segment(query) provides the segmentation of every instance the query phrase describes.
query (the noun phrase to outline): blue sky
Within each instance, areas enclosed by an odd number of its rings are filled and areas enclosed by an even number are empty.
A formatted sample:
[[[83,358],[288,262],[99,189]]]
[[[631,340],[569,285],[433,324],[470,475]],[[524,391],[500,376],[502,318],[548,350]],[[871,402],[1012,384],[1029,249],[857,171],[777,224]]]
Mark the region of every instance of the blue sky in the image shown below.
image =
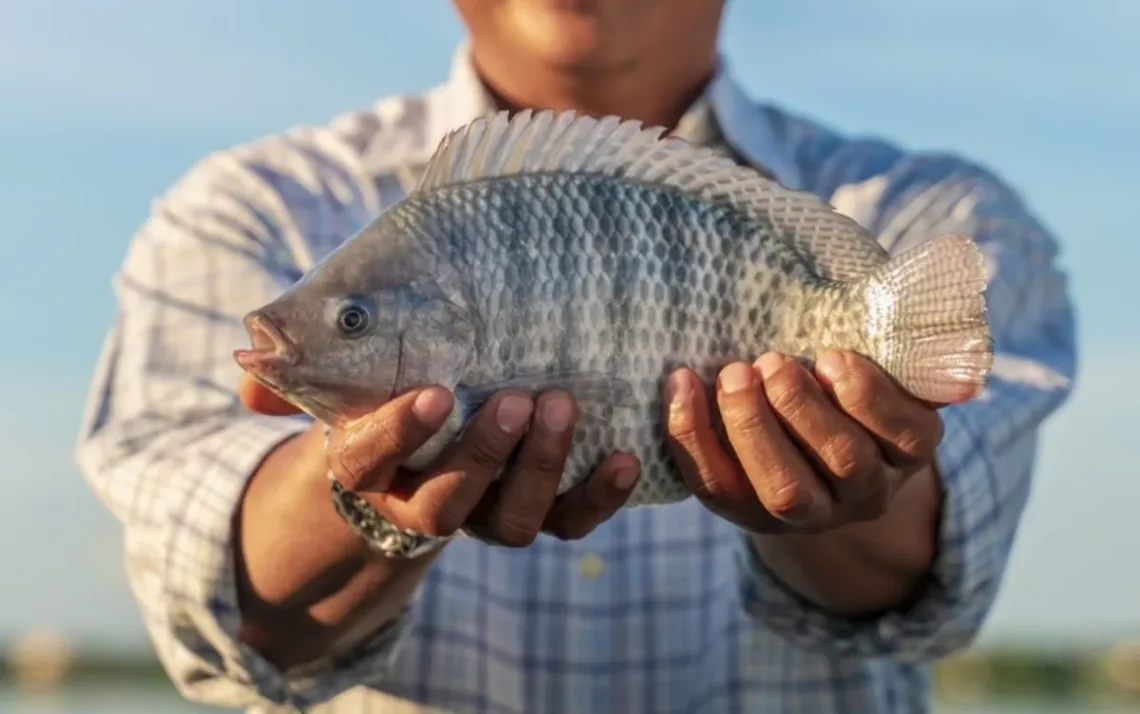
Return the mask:
[[[327,0],[321,3],[201,0],[8,0],[0,12],[0,211],[5,223],[0,239],[10,262],[0,281],[0,390],[14,407],[0,413],[0,445],[9,475],[0,481],[0,557],[8,579],[0,615],[0,639],[31,626],[55,626],[109,645],[136,646],[144,637],[123,582],[117,528],[84,486],[70,458],[90,370],[112,312],[110,277],[153,198],[204,153],[300,123],[318,122],[387,94],[425,88],[443,79],[462,29],[446,0]],[[752,95],[778,101],[847,132],[879,134],[912,147],[951,149],[987,163],[1020,189],[1060,239],[1078,311],[1082,355],[1078,392],[1044,433],[1039,477],[1005,590],[985,635],[990,642],[1026,639],[1051,645],[1140,629],[1140,574],[1133,551],[1140,545],[1140,485],[1128,446],[1140,419],[1140,387],[1131,377],[1140,363],[1140,305],[1134,285],[1140,250],[1136,229],[1140,46],[1140,4],[1130,0],[1029,0],[930,2],[907,0],[738,0],[730,5],[725,50]]]

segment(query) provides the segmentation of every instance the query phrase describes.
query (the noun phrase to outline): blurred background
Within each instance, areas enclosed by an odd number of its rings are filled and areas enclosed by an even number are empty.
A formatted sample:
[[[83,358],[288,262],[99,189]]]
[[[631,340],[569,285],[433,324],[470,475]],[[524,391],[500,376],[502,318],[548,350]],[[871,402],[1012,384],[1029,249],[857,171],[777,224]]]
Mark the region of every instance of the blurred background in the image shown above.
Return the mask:
[[[0,647],[7,654],[0,684],[0,712],[204,712],[181,701],[158,669],[122,573],[120,530],[87,489],[72,462],[72,448],[92,366],[114,308],[109,281],[150,202],[204,153],[303,123],[322,121],[391,93],[422,90],[444,79],[463,29],[447,0],[324,0],[320,3],[200,0],[0,0],[0,240],[9,263],[0,280],[0,390],[11,407],[0,411],[0,446],[7,474],[0,481]],[[1140,249],[1136,236],[1136,165],[1140,157],[1140,4],[1134,0],[956,0],[742,0],[729,4],[726,51],[752,96],[776,101],[849,133],[874,133],[916,148],[951,149],[990,165],[1022,192],[1060,239],[1079,318],[1080,369],[1076,395],[1043,433],[1037,482],[1000,601],[975,650],[942,665],[938,672],[939,712],[1140,712],[1140,480],[1132,443],[1140,423],[1140,326],[1135,281]]]

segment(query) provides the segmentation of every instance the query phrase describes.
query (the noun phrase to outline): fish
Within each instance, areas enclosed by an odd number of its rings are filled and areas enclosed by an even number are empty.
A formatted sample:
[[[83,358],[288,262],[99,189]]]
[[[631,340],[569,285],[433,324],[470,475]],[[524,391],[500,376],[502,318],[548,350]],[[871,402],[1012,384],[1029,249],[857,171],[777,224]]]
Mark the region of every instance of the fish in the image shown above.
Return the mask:
[[[576,397],[580,415],[558,492],[563,493],[585,479],[607,455],[620,450],[637,455],[643,469],[626,507],[672,504],[692,495],[669,451],[663,389],[669,371],[687,365],[710,385],[723,365],[775,350],[810,365],[824,349],[847,349],[868,358],[915,398],[939,405],[969,401],[984,389],[994,356],[984,294],[987,282],[984,255],[972,238],[948,232],[893,256],[863,227],[811,192],[789,188],[712,148],[699,146],[632,119],[549,110],[488,114],[450,132],[439,142],[414,189],[337,247],[279,296],[243,317],[252,346],[233,352],[241,368],[298,408],[330,426],[344,426],[411,388],[436,383],[453,391],[456,406],[444,427],[408,460],[407,468],[423,470],[439,456],[492,393],[511,387],[535,394],[557,387]]]

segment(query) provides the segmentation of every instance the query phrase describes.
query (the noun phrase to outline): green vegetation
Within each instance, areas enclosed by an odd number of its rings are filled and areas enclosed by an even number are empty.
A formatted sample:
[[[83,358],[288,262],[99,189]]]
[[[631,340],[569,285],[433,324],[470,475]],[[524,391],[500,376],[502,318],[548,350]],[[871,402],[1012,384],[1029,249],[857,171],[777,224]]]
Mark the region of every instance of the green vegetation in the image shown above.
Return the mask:
[[[1010,697],[1029,697],[1053,700],[1084,700],[1108,697],[1134,701],[1140,706],[1140,643],[1123,643],[1116,647],[1098,651],[1053,653],[1031,650],[978,650],[965,653],[940,663],[935,669],[934,686],[938,697],[943,700],[968,702]]]
[[[1124,644],[1106,651],[1049,654],[1040,651],[990,650],[968,652],[940,663],[936,668],[934,682],[937,698],[943,701],[965,703],[1015,698],[1081,701],[1100,699],[1133,702],[1140,708],[1140,643]],[[39,641],[33,649],[25,643],[10,649],[0,666],[0,686],[42,691],[60,686],[75,687],[94,686],[169,687],[166,675],[153,657],[144,655],[126,655],[114,656],[68,651],[60,641]]]

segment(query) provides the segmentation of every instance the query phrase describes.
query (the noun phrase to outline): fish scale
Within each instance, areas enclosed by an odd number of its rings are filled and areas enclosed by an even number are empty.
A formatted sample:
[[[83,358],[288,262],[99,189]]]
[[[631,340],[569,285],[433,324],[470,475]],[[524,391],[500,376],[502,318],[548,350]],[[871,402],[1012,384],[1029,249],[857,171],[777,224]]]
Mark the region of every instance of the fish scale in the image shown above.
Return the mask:
[[[635,404],[627,406],[605,399],[591,399],[584,425],[577,430],[560,491],[580,482],[610,453],[620,450],[637,454],[645,473],[630,498],[630,505],[676,502],[690,493],[664,448],[662,385],[669,364],[688,364],[709,380],[729,357],[756,358],[758,346],[778,342],[771,306],[762,309],[727,296],[767,293],[775,276],[811,277],[793,250],[782,241],[766,236],[723,205],[700,202],[671,189],[580,174],[551,173],[522,175],[445,188],[428,197],[418,210],[424,218],[423,234],[441,238],[424,247],[442,262],[462,266],[475,286],[475,311],[497,318],[481,321],[473,363],[457,381],[468,384],[484,384],[541,374],[598,373],[632,386]],[[783,347],[799,352],[808,345],[787,344]]]
[[[535,394],[558,387],[574,395],[581,413],[559,492],[578,484],[612,451],[632,451],[642,462],[642,474],[627,506],[674,503],[691,495],[667,449],[662,383],[673,368],[688,365],[710,385],[723,364],[774,350],[810,362],[825,348],[848,349],[868,357],[917,398],[944,403],[966,401],[982,391],[992,360],[981,252],[967,236],[942,235],[891,258],[863,228],[811,194],[791,190],[719,153],[616,118],[595,119],[568,112],[524,112],[480,119],[446,136],[413,191],[319,263],[297,284],[246,318],[255,349],[238,351],[237,360],[256,378],[321,421],[343,427],[406,389],[435,382],[455,391],[458,407],[445,426],[408,461],[409,468],[426,468],[461,431],[472,414],[496,391],[515,387]]]

